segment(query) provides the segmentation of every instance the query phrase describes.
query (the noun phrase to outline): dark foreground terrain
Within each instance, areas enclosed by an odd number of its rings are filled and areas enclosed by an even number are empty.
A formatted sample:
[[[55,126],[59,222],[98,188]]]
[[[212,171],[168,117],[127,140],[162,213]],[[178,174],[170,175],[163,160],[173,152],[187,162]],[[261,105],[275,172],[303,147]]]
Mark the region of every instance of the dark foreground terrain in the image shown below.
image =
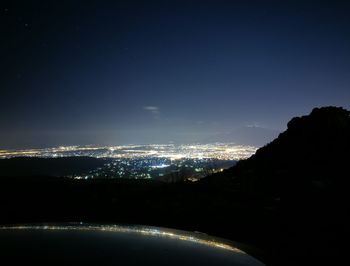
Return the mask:
[[[90,171],[99,167],[103,167],[107,159],[94,158],[90,157],[82,157],[76,156],[78,157],[45,158],[25,157],[18,157],[7,159],[0,159],[0,177],[10,177],[53,176],[69,176],[86,174]]]
[[[247,251],[269,265],[289,265],[316,264],[322,262],[329,262],[333,264],[348,251],[343,242],[348,240],[350,219],[349,212],[350,118],[350,112],[341,108],[328,107],[313,110],[310,115],[299,118],[293,118],[288,124],[288,129],[271,143],[258,150],[254,156],[221,173],[210,176],[197,183],[183,183],[169,184],[152,181],[132,180],[76,180],[48,177],[2,177],[0,181],[0,196],[1,224],[41,222],[76,222],[134,224],[160,226],[193,231],[199,231],[247,244]]]

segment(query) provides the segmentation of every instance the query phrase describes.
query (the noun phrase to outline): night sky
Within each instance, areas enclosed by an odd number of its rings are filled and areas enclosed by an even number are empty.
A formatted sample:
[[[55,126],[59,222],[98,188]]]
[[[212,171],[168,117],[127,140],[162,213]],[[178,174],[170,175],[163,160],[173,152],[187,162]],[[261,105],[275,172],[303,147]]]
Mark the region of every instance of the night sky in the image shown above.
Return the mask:
[[[182,143],[205,141],[229,132],[239,132],[244,135],[245,130],[260,132],[277,132],[285,129],[292,116],[308,114],[315,106],[336,105],[350,109],[350,4],[345,1],[152,1],[35,1],[23,1],[0,2],[0,66],[1,70],[0,87],[0,148],[21,148],[63,145],[148,143],[165,143],[171,141]]]

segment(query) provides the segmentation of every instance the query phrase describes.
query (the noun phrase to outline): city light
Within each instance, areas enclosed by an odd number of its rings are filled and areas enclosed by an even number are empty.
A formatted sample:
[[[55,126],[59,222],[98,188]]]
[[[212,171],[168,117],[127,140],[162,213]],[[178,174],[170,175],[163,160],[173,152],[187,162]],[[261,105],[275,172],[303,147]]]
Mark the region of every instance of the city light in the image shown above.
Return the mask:
[[[253,146],[239,145],[232,143],[214,143],[210,144],[184,144],[180,145],[170,144],[127,145],[113,146],[63,146],[51,148],[19,150],[0,150],[0,158],[25,157],[58,158],[59,157],[84,156],[100,158],[138,158],[151,157],[168,158],[172,160],[177,160],[185,158],[190,159],[209,159],[232,160],[238,160],[247,158],[254,154],[257,148]]]
[[[67,174],[66,177],[77,179],[116,178],[141,179],[155,179],[159,181],[171,182],[186,181],[197,181],[206,176],[216,173],[233,166],[236,161],[247,158],[256,152],[256,147],[250,146],[237,145],[233,143],[214,143],[210,144],[184,144],[180,145],[170,144],[127,145],[113,146],[63,146],[51,148],[20,150],[0,150],[0,159],[19,157],[46,158],[90,157],[103,160],[100,167],[83,172],[72,174]]]

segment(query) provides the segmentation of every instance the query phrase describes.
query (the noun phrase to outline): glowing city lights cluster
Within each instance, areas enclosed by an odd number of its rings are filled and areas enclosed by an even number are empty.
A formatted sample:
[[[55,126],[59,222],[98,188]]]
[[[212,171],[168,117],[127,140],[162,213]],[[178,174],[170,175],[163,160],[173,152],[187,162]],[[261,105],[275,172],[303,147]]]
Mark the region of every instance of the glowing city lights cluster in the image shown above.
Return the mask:
[[[110,146],[66,146],[51,148],[19,150],[0,150],[0,158],[23,157],[31,157],[54,158],[59,157],[82,156],[101,158],[144,158],[151,157],[168,158],[172,160],[177,160],[185,158],[192,159],[208,159],[231,160],[238,160],[246,158],[254,154],[257,148],[253,146],[238,145],[233,143],[213,143],[211,144],[187,144],[183,145],[167,144],[130,145]]]

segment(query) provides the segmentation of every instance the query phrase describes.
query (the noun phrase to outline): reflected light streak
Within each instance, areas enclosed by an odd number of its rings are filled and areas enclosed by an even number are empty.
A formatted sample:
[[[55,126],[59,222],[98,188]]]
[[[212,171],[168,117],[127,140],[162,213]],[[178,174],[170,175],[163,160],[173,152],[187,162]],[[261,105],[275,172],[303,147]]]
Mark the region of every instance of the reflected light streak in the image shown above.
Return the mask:
[[[58,230],[56,231],[63,230],[90,231],[99,231],[117,233],[134,233],[139,234],[145,236],[152,236],[172,239],[185,241],[208,246],[210,247],[223,249],[231,251],[237,253],[246,254],[243,251],[230,245],[208,237],[208,239],[197,237],[183,233],[162,229],[153,228],[147,227],[132,227],[113,225],[104,226],[90,225],[79,226],[45,225],[39,226],[24,225],[20,226],[4,226],[0,227],[0,230]]]

